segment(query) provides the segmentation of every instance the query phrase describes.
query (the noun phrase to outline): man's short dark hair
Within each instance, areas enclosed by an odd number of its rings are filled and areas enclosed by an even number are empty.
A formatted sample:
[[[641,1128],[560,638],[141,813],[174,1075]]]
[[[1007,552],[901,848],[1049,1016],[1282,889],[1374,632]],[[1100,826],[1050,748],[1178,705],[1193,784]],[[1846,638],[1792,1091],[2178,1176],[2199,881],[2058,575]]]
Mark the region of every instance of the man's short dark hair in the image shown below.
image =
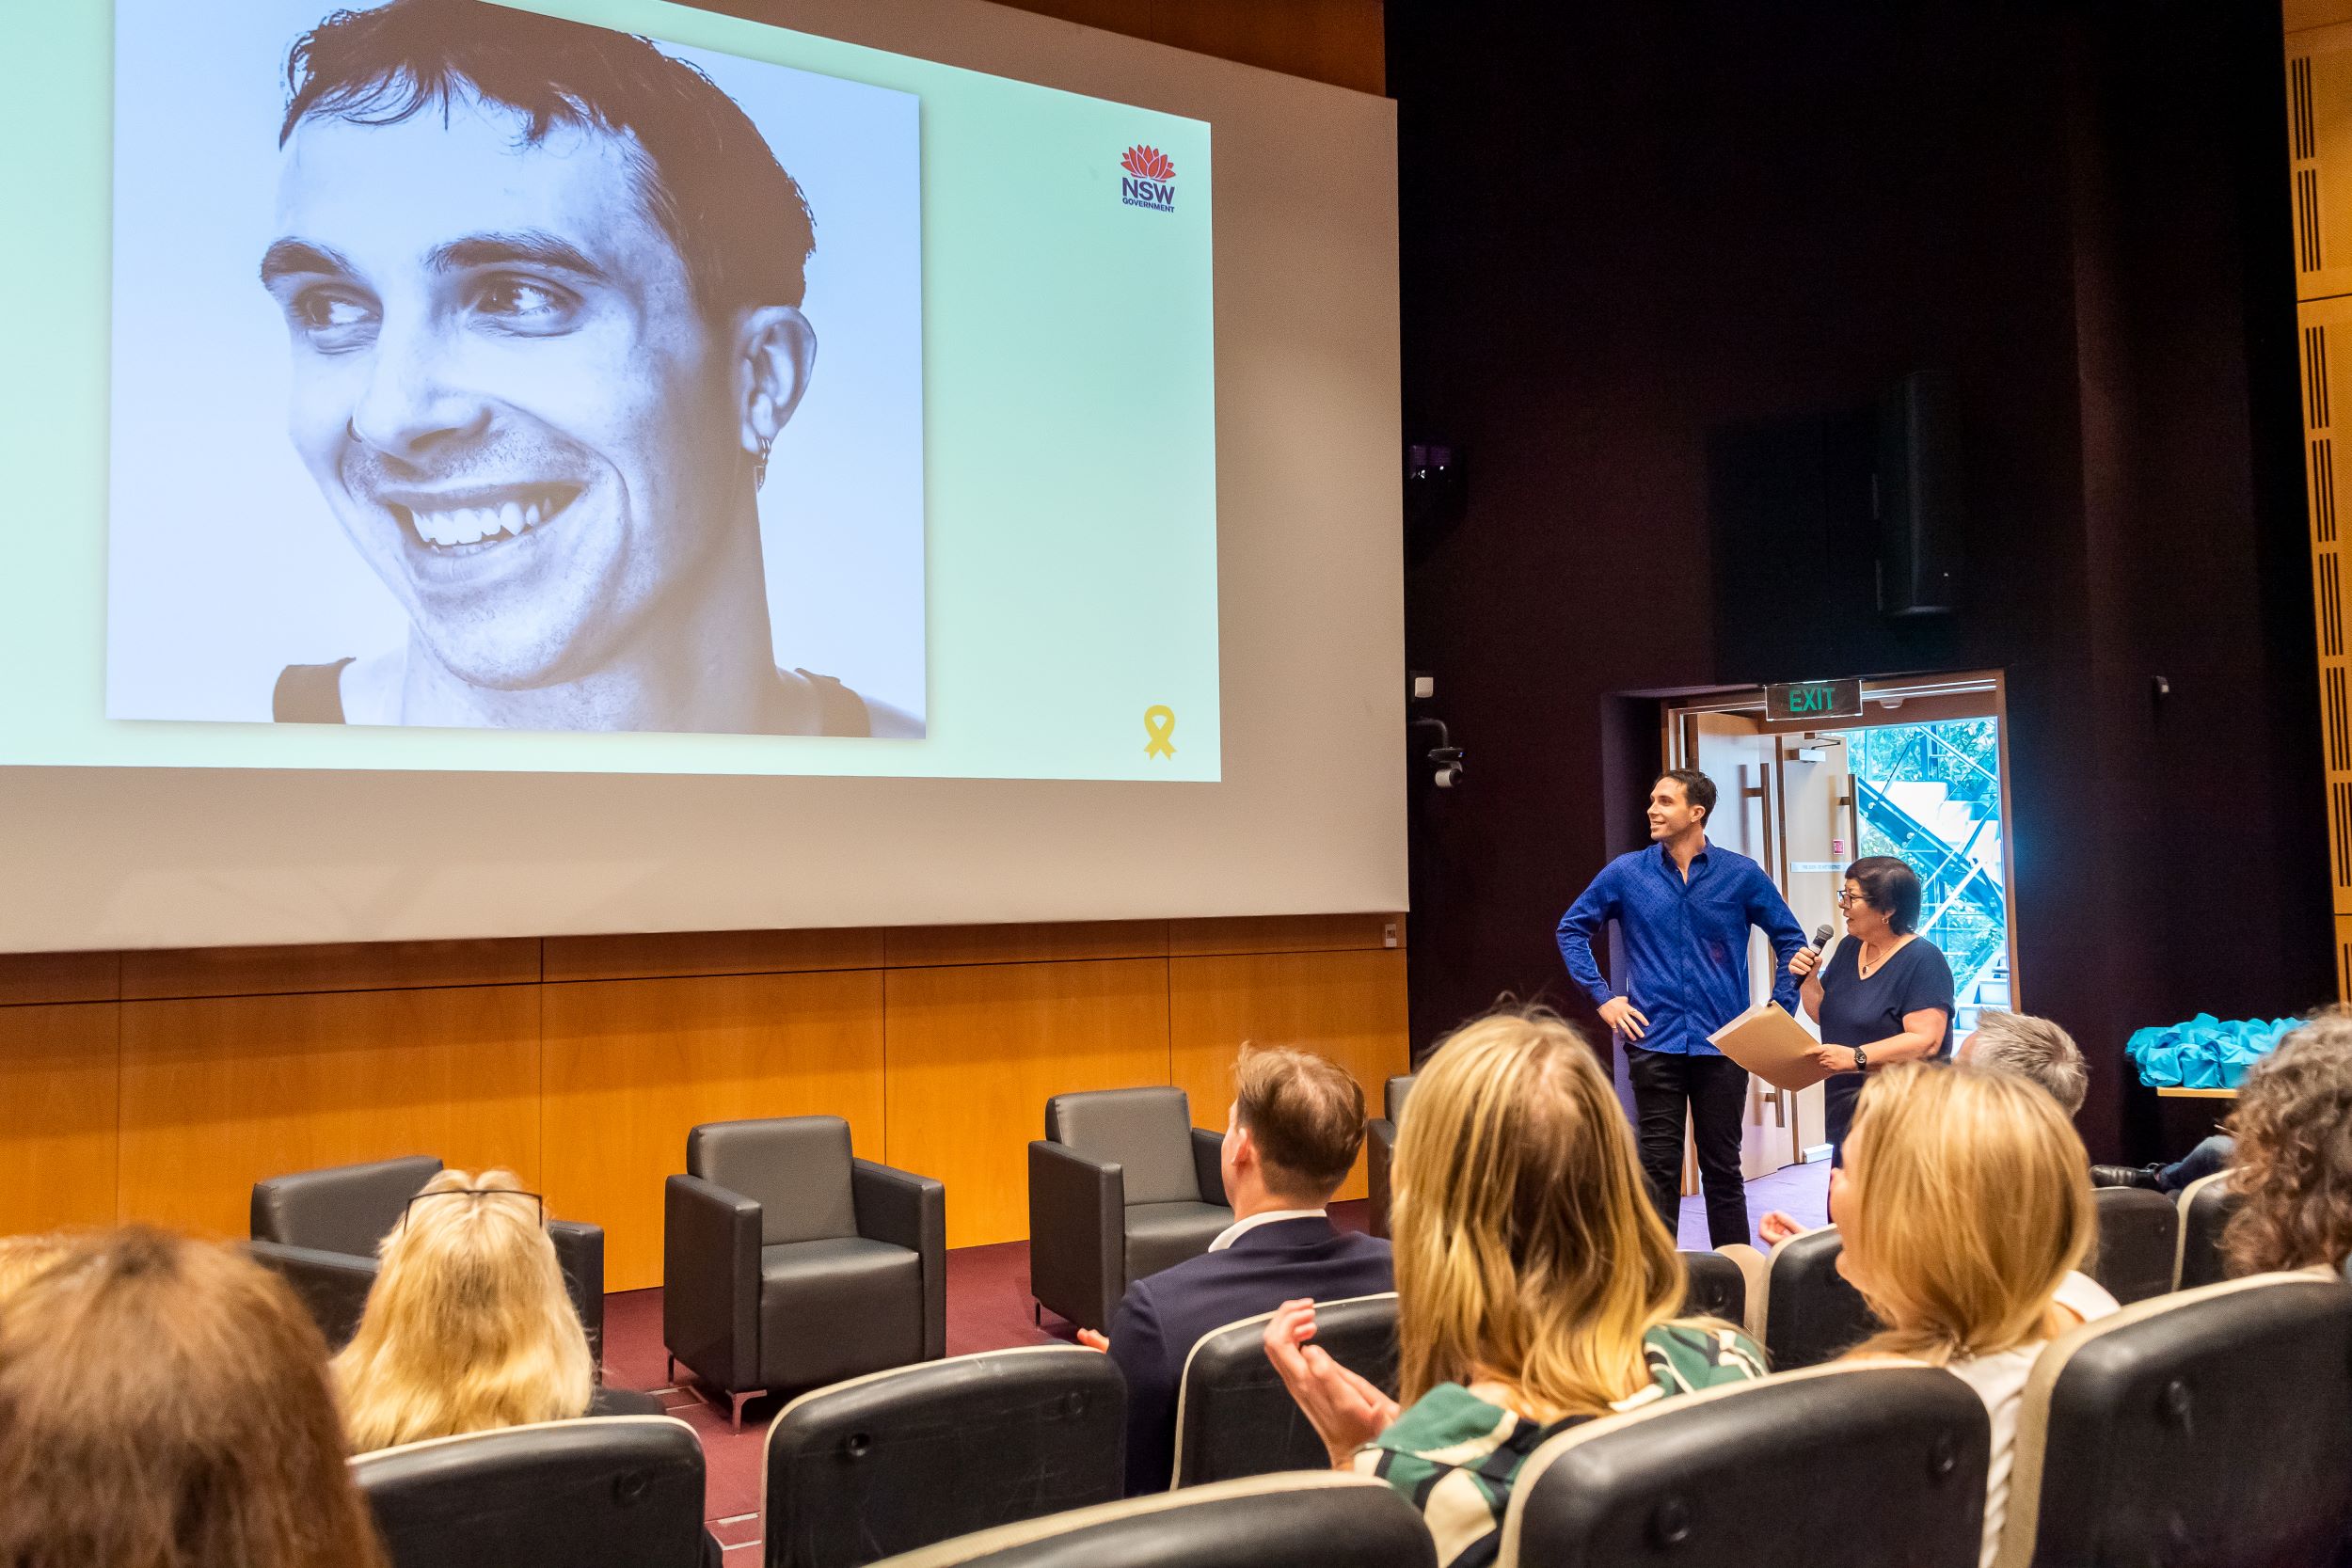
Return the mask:
[[[1710,822],[1718,797],[1716,784],[1705,772],[1690,768],[1667,769],[1659,775],[1659,782],[1672,780],[1682,786],[1688,804],[1704,812]]]
[[[1246,1049],[1236,1068],[1236,1113],[1240,1125],[1250,1133],[1264,1166],[1268,1189],[1281,1196],[1325,1201],[1340,1186],[1352,1167],[1365,1136],[1364,1101],[1360,1086],[1347,1071],[1319,1055],[1290,1049]]]
[[[1893,856],[1870,856],[1856,860],[1846,868],[1845,879],[1857,884],[1866,904],[1885,916],[1896,934],[1908,934],[1915,929],[1922,904],[1922,888],[1916,874],[1907,863]]]
[[[802,191],[740,107],[692,65],[664,55],[645,39],[476,0],[392,0],[370,10],[336,10],[294,44],[286,65],[289,102],[280,133],[281,145],[306,118],[325,114],[369,126],[397,123],[429,108],[447,115],[453,103],[467,94],[522,115],[525,144],[537,144],[558,124],[633,135],[642,154],[639,181],[647,207],[682,257],[703,311],[720,321],[739,309],[802,304],[807,258],[814,249],[813,222]]]

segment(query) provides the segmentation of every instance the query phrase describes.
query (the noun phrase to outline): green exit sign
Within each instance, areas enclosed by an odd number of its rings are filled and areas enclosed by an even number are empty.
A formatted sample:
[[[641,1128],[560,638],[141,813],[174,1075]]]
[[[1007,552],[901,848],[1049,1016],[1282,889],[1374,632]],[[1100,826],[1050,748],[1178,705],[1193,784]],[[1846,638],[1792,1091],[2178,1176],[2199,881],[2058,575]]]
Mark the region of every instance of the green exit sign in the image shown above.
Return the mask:
[[[1857,678],[1819,682],[1773,684],[1766,688],[1769,717],[1774,721],[1814,721],[1860,718],[1863,713],[1862,682]]]

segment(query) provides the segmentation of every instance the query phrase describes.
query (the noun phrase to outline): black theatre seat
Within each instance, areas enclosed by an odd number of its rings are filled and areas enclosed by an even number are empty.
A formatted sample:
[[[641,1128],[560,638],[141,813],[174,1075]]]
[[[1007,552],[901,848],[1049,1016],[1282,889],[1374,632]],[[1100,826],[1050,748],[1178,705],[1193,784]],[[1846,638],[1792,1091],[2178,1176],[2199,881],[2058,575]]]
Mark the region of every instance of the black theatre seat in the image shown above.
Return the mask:
[[[1832,1361],[1883,1327],[1856,1290],[1836,1271],[1842,1242],[1835,1226],[1803,1233],[1774,1247],[1768,1260],[1766,1289],[1760,1320],[1752,1320],[1751,1328],[1766,1351],[1770,1367],[1780,1372]]]
[[[1685,1251],[1680,1252],[1688,1281],[1681,1310],[1685,1315],[1713,1317],[1738,1326],[1745,1323],[1748,1284],[1740,1260],[1722,1251]]]
[[[770,1427],[764,1450],[765,1552],[768,1568],[851,1568],[961,1534],[1119,1498],[1124,1481],[1125,1389],[1120,1374],[1105,1355],[1077,1347],[1038,1346],[956,1357],[880,1372],[804,1394],[787,1405]]]
[[[2154,1191],[2124,1187],[2101,1187],[2092,1192],[2097,1217],[2097,1243],[2083,1268],[2124,1306],[2170,1291],[2178,1245],[2179,1214],[2172,1200]]]
[[[2225,1170],[2193,1181],[2178,1195],[2179,1247],[2173,1267],[2172,1289],[2187,1290],[2222,1281],[2228,1273],[2221,1247],[2224,1230],[2242,1201],[2229,1187],[2230,1171]]]
[[[700,1441],[685,1423],[664,1416],[568,1420],[504,1429],[382,1449],[352,1460],[352,1471],[373,1513],[393,1568],[697,1568],[704,1557],[705,1464]]]
[[[1417,1512],[1384,1483],[1358,1476],[1323,1470],[1254,1477],[1115,1503],[979,1533],[887,1560],[886,1568],[1436,1568],[1434,1544]]]
[[[340,1349],[355,1334],[379,1266],[377,1247],[401,1218],[405,1206],[444,1165],[437,1157],[416,1156],[295,1173],[256,1182],[250,1196],[251,1255],[287,1279],[317,1322],[331,1349]],[[604,1234],[600,1227],[549,1219],[548,1226],[571,1299],[581,1320],[593,1357],[601,1362],[604,1307]]]
[[[1202,1337],[1189,1351],[1180,1384],[1176,1418],[1176,1460],[1171,1485],[1185,1486],[1278,1471],[1327,1468],[1329,1461],[1323,1442],[1302,1414],[1265,1354],[1263,1337],[1270,1313],[1239,1321]],[[1360,1374],[1393,1397],[1397,1391],[1397,1297],[1391,1292],[1316,1304],[1315,1343],[1343,1366]]]
[[[1506,1514],[1500,1562],[1504,1568],[1976,1568],[1979,1556],[1990,1439],[1984,1406],[1969,1387],[1944,1370],[1918,1367],[1841,1366],[1817,1368],[1655,1402],[1636,1412],[1574,1427],[1538,1449],[1522,1468]]]
[[[2006,1526],[1995,1568],[2075,1568],[2087,1564],[2166,1564],[2169,1568],[2265,1568],[2328,1563],[2352,1520],[2352,1292],[2330,1276],[2265,1275],[2151,1299],[2065,1335],[2042,1354],[2023,1395]]]

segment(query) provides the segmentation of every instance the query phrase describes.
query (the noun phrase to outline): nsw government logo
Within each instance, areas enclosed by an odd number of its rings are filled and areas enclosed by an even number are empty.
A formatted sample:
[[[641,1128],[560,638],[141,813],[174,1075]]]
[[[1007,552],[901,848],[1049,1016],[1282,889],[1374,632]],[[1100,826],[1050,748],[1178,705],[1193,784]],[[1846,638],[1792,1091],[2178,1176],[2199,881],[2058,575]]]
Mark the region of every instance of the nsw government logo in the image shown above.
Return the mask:
[[[1128,148],[1120,160],[1122,202],[1126,205],[1168,213],[1173,212],[1175,168],[1169,159],[1158,150],[1146,144]]]

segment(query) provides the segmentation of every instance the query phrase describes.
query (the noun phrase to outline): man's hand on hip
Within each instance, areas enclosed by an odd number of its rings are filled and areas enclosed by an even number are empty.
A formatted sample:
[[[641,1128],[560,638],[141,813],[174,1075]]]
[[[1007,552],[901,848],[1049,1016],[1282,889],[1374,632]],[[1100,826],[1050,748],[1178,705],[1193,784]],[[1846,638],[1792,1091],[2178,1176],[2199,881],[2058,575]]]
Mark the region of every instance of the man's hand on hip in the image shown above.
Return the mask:
[[[1650,1021],[1625,997],[1617,996],[1602,1005],[1598,1010],[1601,1021],[1629,1040],[1638,1040],[1644,1037]]]

